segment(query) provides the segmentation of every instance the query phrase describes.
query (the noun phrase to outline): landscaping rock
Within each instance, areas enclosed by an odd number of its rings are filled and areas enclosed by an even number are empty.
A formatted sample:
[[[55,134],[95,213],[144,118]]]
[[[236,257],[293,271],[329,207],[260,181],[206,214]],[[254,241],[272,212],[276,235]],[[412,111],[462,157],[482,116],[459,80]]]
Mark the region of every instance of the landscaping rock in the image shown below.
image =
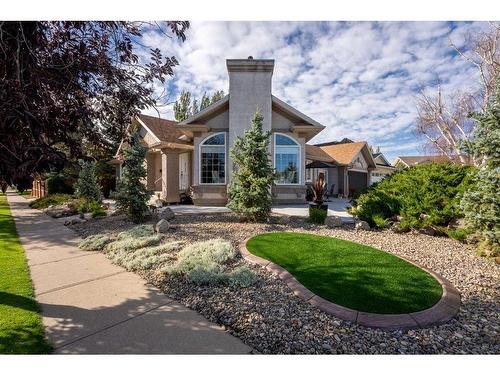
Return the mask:
[[[328,216],[325,221],[325,225],[331,228],[337,227],[341,227],[343,226],[343,222],[341,218],[336,216]]]
[[[170,230],[168,240],[190,243],[216,238],[228,239],[236,247],[245,239],[264,232],[281,231],[308,233],[334,237],[367,245],[404,257],[438,273],[450,281],[460,292],[462,301],[458,315],[446,324],[421,329],[388,331],[360,326],[337,318],[322,311],[297,297],[284,281],[264,268],[250,265],[239,257],[234,267],[246,265],[257,275],[257,283],[247,288],[238,288],[228,285],[208,286],[198,286],[184,278],[172,277],[156,269],[140,275],[148,281],[162,289],[169,297],[197,311],[212,322],[224,325],[226,330],[253,348],[253,353],[272,354],[399,354],[500,354],[500,326],[499,322],[500,300],[498,285],[500,278],[500,266],[492,260],[477,256],[474,247],[449,238],[395,233],[391,230],[355,231],[353,225],[345,225],[339,228],[313,225],[298,217],[291,217],[289,225],[278,224],[278,216],[274,216],[277,224],[269,223],[239,223],[236,215],[231,213],[207,215],[178,215],[175,220],[181,230]],[[136,225],[124,217],[108,217],[99,221],[93,220],[69,227],[84,236],[100,233],[116,234]]]
[[[167,221],[173,220],[175,217],[175,213],[169,207],[165,207],[163,208],[159,208],[157,212],[157,216],[159,220],[162,220],[163,219]]]
[[[64,224],[66,226],[70,225],[81,224],[87,221],[85,220],[87,219],[77,218],[71,218],[73,219],[66,220]]]
[[[165,219],[161,219],[155,226],[155,232],[160,233],[167,233],[170,228],[170,223]]]
[[[360,221],[356,223],[355,228],[356,230],[360,230],[369,231],[370,229],[370,228],[369,224],[365,221]]]
[[[419,229],[419,233],[431,236],[433,236],[437,235],[437,231],[432,227],[430,226],[428,227],[427,227]]]
[[[77,212],[75,208],[72,205],[67,204],[55,206],[52,205],[42,211],[49,216],[54,218],[58,218],[75,215]]]

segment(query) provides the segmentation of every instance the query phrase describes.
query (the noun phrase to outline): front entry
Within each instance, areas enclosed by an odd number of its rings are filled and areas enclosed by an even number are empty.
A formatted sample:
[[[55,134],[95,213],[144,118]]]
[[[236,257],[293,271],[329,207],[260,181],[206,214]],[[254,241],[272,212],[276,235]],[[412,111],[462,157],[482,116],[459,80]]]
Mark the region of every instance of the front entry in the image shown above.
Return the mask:
[[[179,155],[179,189],[180,191],[184,191],[188,189],[189,187],[189,153],[183,153]]]

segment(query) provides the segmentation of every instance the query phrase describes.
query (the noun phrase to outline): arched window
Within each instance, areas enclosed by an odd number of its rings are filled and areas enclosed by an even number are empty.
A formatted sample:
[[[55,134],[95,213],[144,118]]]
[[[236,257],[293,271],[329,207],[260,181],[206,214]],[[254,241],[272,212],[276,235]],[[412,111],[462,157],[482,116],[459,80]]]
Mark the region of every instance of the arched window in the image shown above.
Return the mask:
[[[225,184],[225,166],[226,162],[225,158],[226,154],[226,138],[225,133],[217,133],[205,139],[200,145],[200,184]]]
[[[298,143],[292,138],[283,134],[276,133],[274,137],[274,164],[276,172],[275,184],[300,184],[300,158],[301,148],[299,143]]]

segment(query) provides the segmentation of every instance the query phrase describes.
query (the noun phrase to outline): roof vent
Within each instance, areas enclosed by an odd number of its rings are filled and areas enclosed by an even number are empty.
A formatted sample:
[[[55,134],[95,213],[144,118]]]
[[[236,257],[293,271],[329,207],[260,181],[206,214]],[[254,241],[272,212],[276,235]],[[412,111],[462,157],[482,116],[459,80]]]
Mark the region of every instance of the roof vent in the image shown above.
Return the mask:
[[[248,60],[253,60],[253,56],[248,56]]]

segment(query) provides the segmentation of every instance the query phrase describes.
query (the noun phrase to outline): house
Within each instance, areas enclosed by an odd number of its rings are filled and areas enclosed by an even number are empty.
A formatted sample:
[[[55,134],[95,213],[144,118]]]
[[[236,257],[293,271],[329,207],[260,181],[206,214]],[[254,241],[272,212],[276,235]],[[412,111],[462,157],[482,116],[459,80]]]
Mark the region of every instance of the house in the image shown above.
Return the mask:
[[[346,138],[338,142],[330,142],[306,146],[306,181],[311,182],[316,180],[320,174],[323,174],[327,183],[327,190],[330,195],[348,196],[367,187],[371,184],[371,173],[377,167],[367,142],[355,142]]]
[[[374,160],[376,164],[376,168],[371,171],[370,185],[376,182],[380,181],[386,177],[392,174],[397,169],[392,165],[391,165],[381,152],[377,152],[372,154]]]
[[[394,164],[396,169],[408,168],[414,166],[422,164],[437,163],[451,163],[462,164],[458,156],[453,156],[449,157],[445,155],[428,155],[426,156],[400,156],[395,159]],[[465,157],[470,165],[473,161],[468,157]]]
[[[229,153],[237,138],[243,136],[245,131],[250,125],[254,114],[258,109],[263,115],[263,129],[272,133],[270,149],[271,160],[277,176],[271,192],[275,203],[304,203],[306,194],[306,143],[325,127],[272,94],[272,78],[274,67],[274,60],[266,59],[249,59],[231,59],[226,61],[229,78],[229,95],[179,123],[149,116],[141,115],[135,117],[129,127],[129,131],[138,131],[142,142],[148,149],[146,160],[148,174],[146,183],[148,187],[168,203],[178,202],[182,193],[191,188],[194,205],[225,205],[227,201],[227,186],[231,183],[233,166]],[[117,179],[121,176],[120,150],[126,146],[122,143],[118,149],[115,161],[117,168]]]

